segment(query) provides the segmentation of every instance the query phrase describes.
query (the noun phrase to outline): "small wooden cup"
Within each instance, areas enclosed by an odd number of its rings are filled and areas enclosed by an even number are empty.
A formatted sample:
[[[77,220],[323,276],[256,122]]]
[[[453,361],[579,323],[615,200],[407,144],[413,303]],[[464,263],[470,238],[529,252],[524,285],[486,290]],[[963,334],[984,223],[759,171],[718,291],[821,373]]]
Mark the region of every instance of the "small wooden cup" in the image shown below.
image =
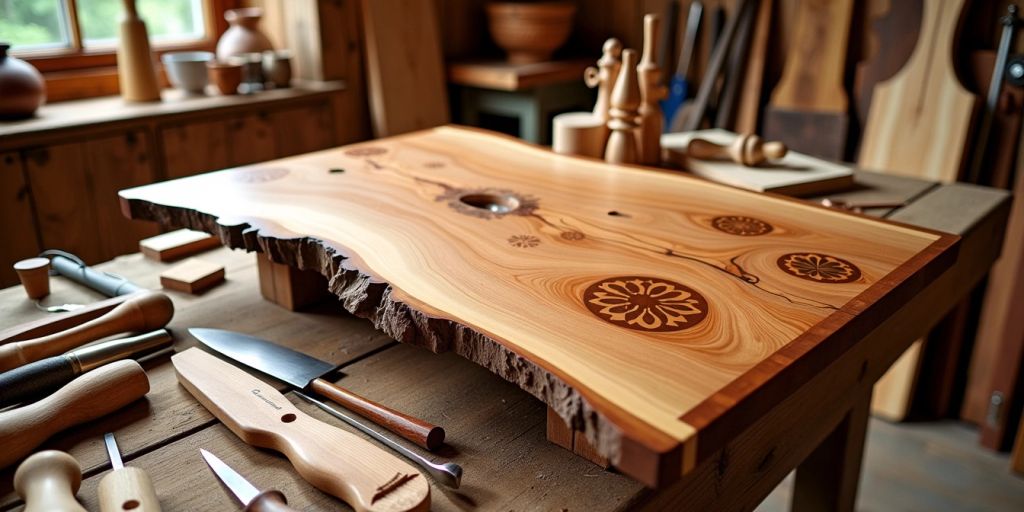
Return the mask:
[[[49,278],[50,259],[38,257],[19,261],[13,265],[29,298],[35,300],[41,299],[50,293]]]
[[[214,84],[222,95],[233,95],[238,94],[243,75],[242,69],[242,65],[236,62],[210,61],[206,63],[209,76],[210,82]]]

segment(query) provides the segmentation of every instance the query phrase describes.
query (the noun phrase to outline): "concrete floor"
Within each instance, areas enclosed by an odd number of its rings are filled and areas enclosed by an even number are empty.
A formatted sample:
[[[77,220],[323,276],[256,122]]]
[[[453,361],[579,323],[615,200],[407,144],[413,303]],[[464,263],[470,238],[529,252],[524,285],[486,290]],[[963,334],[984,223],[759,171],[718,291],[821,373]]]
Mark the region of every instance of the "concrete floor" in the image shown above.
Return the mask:
[[[898,424],[872,419],[868,433],[867,445],[856,510],[867,512],[885,512],[1024,511],[1024,477],[1015,476],[1009,470],[1009,454],[996,454],[980,448],[977,442],[977,431],[973,426],[955,421]],[[792,480],[792,474],[766,500],[756,511],[761,512],[785,511],[789,509]]]

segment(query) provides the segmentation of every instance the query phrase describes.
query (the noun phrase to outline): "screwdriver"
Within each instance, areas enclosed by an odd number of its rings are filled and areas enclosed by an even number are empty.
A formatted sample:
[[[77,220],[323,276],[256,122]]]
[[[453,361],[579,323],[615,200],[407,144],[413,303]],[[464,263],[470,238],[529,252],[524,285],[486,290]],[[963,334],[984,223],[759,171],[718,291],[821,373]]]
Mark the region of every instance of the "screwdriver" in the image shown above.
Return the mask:
[[[54,450],[45,450],[28,457],[18,468],[14,477],[14,489],[25,502],[24,512],[49,512],[57,510],[65,512],[88,512],[74,498],[80,486],[82,475],[81,468],[76,459],[65,452]]]
[[[128,510],[143,512],[160,512],[160,506],[151,481],[145,470],[135,467],[124,467],[116,441],[112,433],[105,433],[104,441],[112,466],[113,471],[100,481],[98,490],[101,512],[117,512]]]

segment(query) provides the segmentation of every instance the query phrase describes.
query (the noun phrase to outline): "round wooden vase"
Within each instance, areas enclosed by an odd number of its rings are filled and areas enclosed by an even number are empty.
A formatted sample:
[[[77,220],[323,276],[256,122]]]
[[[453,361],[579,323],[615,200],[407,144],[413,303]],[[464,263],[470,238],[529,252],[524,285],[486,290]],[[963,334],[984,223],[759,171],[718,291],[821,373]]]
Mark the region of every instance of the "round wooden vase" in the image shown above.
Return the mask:
[[[486,7],[490,32],[497,45],[507,52],[509,61],[513,63],[533,63],[547,61],[555,51],[565,43],[571,33],[576,6],[568,2],[491,2]]]
[[[157,80],[155,62],[150,46],[145,22],[138,15],[134,0],[123,0],[124,8],[124,16],[120,24],[120,39],[117,51],[118,72],[121,95],[127,102],[145,102],[160,101],[160,88]]]
[[[9,120],[20,119],[31,117],[44,101],[45,97],[45,83],[42,76],[36,68],[24,61],[6,54],[11,45],[0,43],[0,119]]]
[[[263,14],[263,9],[256,7],[233,9],[225,11],[225,18],[230,25],[217,43],[216,54],[219,60],[225,61],[230,57],[250,53],[259,53],[274,50],[273,46],[268,37],[259,30],[259,22]]]

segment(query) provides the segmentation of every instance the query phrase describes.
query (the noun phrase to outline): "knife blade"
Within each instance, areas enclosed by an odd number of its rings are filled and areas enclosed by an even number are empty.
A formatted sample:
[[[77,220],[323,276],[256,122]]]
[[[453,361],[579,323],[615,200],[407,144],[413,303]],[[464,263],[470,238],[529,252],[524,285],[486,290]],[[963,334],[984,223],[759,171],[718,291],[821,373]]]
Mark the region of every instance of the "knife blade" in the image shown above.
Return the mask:
[[[434,450],[443,444],[445,431],[440,427],[384,406],[342,388],[321,377],[335,370],[337,366],[260,338],[227,330],[203,328],[190,328],[189,332],[204,345],[234,360],[302,390],[313,391],[384,427],[406,439],[429,450]]]
[[[358,511],[428,510],[430,503],[430,489],[428,481],[413,467],[377,446],[351,433],[318,420],[301,411],[273,387],[238,368],[194,346],[171,357],[180,384],[242,441],[254,446],[278,451],[286,456],[300,475],[313,486],[345,501]]]
[[[240,474],[216,456],[204,449],[200,449],[201,454],[213,472],[220,480],[238,499],[245,506],[244,511],[279,512],[298,512],[287,504],[287,500],[282,492],[275,490],[269,490],[261,492]]]

